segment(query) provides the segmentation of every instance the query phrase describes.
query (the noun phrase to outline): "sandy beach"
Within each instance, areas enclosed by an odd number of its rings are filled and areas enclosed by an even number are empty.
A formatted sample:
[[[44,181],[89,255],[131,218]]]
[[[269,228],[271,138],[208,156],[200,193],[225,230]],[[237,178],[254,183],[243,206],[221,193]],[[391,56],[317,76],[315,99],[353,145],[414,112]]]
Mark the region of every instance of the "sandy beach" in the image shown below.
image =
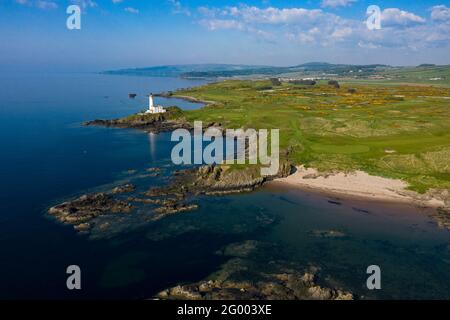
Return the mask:
[[[296,187],[304,190],[317,191],[324,193],[342,196],[394,202],[411,202],[432,207],[439,207],[444,205],[443,201],[436,199],[425,199],[416,193],[406,189],[409,185],[402,180],[392,179],[370,175],[362,171],[357,171],[350,173],[339,173],[327,175],[320,175],[317,170],[310,168],[306,168],[303,166],[298,166],[295,173],[287,177],[274,180],[274,184],[280,183]]]

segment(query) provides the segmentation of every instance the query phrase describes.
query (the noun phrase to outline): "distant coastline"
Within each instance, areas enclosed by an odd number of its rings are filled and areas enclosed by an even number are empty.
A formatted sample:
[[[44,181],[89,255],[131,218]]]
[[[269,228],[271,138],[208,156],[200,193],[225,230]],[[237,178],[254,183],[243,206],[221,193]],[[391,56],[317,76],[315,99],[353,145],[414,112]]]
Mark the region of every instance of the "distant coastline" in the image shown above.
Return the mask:
[[[381,64],[354,65],[350,64],[335,64],[323,62],[311,62],[290,66],[239,65],[229,64],[206,64],[184,65],[169,65],[101,71],[100,74],[152,77],[177,77],[190,80],[201,79],[264,78],[271,77],[294,78],[337,79],[344,81],[369,81],[388,83],[419,83],[433,85],[441,85],[448,86],[450,79],[450,65],[445,65],[423,64],[416,66],[393,66]]]

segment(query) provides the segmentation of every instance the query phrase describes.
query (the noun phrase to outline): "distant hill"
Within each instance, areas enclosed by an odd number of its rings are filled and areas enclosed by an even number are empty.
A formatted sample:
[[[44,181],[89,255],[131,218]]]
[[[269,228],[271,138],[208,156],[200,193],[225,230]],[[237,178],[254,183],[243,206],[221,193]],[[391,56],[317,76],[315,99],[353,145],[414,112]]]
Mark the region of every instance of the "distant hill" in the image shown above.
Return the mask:
[[[162,77],[203,78],[234,77],[259,76],[312,77],[332,77],[364,79],[365,78],[384,78],[391,80],[413,82],[426,82],[433,81],[436,83],[448,83],[450,80],[450,66],[438,66],[431,64],[425,64],[415,67],[396,67],[380,64],[360,65],[338,64],[333,64],[322,62],[311,62],[299,65],[283,67],[277,66],[242,65],[224,64],[210,64],[176,65],[158,66],[143,68],[135,68],[107,71],[103,72],[104,74],[127,75]]]
[[[102,72],[103,74],[124,75],[152,76],[157,77],[179,77],[185,75],[185,74],[196,73],[202,74],[203,73],[237,72],[237,73],[252,69],[265,68],[265,66],[223,64],[193,64],[191,65],[173,65],[157,66],[141,68],[132,68],[106,71]]]
[[[245,65],[221,64],[206,64],[184,65],[173,65],[159,66],[140,68],[134,68],[106,71],[101,73],[108,74],[166,77],[201,78],[222,77],[244,76],[255,75],[274,75],[297,72],[315,72],[338,73],[361,70],[366,71],[372,71],[378,68],[385,68],[389,66],[381,65],[354,65],[332,64],[320,62],[312,62],[294,66],[285,67],[271,66]]]
[[[218,70],[185,72],[181,76],[186,78],[195,77],[230,77],[256,75],[279,75],[295,73],[312,74],[318,74],[323,73],[327,74],[344,75],[353,72],[357,72],[365,74],[372,73],[377,71],[384,70],[391,68],[390,66],[382,65],[356,65],[334,64],[319,62],[312,62],[299,65],[286,67],[275,67],[271,66],[261,67],[253,67],[237,70]]]

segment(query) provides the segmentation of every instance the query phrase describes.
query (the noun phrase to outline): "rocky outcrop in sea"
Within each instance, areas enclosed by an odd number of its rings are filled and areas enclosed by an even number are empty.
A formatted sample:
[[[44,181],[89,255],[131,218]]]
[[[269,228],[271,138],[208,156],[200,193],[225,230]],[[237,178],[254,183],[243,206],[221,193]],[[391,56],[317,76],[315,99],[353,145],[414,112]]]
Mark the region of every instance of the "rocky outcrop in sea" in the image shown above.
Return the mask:
[[[100,230],[107,232],[113,222],[120,223],[121,219],[109,220],[106,225],[102,220],[103,217],[108,216],[120,217],[124,214],[134,214],[137,208],[150,213],[142,218],[149,222],[157,221],[171,215],[195,210],[199,207],[195,199],[200,195],[215,196],[252,191],[273,178],[286,176],[290,174],[292,167],[289,163],[285,162],[280,165],[279,173],[272,177],[262,177],[257,166],[236,169],[231,166],[215,165],[202,166],[173,172],[166,185],[151,188],[143,192],[137,191],[135,185],[127,183],[114,187],[108,191],[91,193],[83,195],[54,206],[47,210],[49,214],[63,224],[73,225],[75,230],[84,233],[89,233],[91,229],[102,223]],[[152,178],[160,174],[161,168],[150,168],[145,170],[145,178]]]
[[[253,240],[249,240],[242,243],[230,244],[217,254],[229,256],[230,260],[223,264],[217,272],[198,282],[178,285],[164,290],[156,294],[155,298],[166,300],[297,300],[354,300],[353,294],[341,288],[332,288],[318,284],[320,267],[312,266],[304,267],[286,261],[273,259],[266,255],[269,244],[261,243]],[[264,262],[259,261],[261,256],[268,260]]]

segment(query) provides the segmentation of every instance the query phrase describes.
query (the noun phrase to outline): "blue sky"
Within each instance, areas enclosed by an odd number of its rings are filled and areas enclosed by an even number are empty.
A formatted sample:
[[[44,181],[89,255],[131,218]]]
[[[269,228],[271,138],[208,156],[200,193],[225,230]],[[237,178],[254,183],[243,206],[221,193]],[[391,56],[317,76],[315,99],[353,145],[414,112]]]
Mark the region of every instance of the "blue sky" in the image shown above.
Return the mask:
[[[94,71],[127,67],[137,67],[167,64],[214,63],[229,63],[279,65],[292,65],[313,61],[362,64],[381,63],[396,65],[413,65],[423,63],[450,64],[450,1],[422,1],[328,0],[308,1],[282,0],[238,1],[162,0],[156,1],[128,0],[0,0],[0,71]],[[82,30],[70,30],[66,29],[66,6],[76,3],[82,8]],[[369,5],[378,5],[382,11],[382,30],[368,30],[365,24],[366,10]]]

